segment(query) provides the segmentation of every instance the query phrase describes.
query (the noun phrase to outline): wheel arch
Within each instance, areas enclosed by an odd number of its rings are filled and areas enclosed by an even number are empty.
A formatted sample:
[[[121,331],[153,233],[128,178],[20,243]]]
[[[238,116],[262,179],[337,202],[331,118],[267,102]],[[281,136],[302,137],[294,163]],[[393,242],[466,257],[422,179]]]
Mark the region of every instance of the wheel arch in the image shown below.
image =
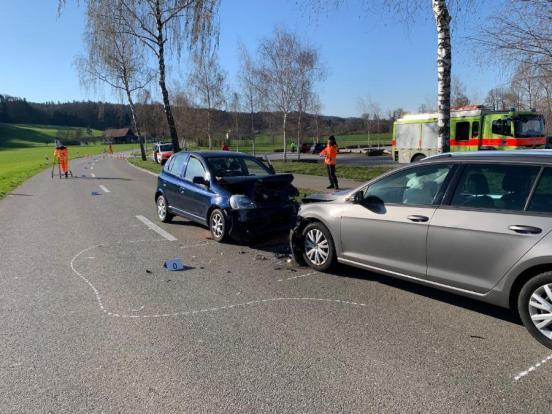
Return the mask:
[[[526,269],[518,275],[511,286],[509,294],[509,303],[510,309],[516,313],[516,316],[518,312],[517,303],[518,296],[525,283],[534,277],[542,273],[552,271],[552,263],[545,263],[541,264],[535,265]]]

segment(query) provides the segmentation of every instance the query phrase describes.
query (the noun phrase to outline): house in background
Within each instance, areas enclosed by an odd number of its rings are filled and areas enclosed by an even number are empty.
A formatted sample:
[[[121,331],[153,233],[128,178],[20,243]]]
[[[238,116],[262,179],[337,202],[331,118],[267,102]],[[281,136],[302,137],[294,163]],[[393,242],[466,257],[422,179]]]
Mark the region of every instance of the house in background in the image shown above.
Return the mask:
[[[122,128],[118,129],[106,129],[104,132],[104,141],[107,143],[117,144],[128,143],[134,143],[138,141],[138,137],[132,132],[130,128]]]

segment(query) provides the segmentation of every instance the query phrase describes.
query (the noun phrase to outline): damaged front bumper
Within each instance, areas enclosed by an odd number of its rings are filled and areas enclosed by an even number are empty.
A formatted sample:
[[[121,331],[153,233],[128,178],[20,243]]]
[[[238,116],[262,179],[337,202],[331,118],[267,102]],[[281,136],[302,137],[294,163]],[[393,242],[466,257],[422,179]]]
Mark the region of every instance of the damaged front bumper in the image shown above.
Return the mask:
[[[228,234],[234,239],[240,241],[248,241],[256,239],[263,235],[287,231],[296,224],[296,220],[298,208],[296,204],[288,204],[290,205],[271,207],[260,207],[253,209],[244,209],[238,210],[228,209],[227,213],[230,219],[230,224]]]
[[[289,231],[289,245],[292,256],[296,263],[303,265],[307,265],[303,258],[303,249],[304,241],[302,233],[305,223],[298,216],[295,227]]]

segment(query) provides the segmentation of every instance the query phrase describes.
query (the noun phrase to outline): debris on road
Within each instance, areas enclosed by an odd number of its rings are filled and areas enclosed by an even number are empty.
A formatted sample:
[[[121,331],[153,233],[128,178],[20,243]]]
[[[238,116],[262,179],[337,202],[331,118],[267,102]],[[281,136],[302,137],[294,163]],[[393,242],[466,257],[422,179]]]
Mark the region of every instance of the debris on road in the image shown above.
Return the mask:
[[[151,274],[153,273],[151,270],[147,269],[146,268],[146,273]]]
[[[268,260],[266,257],[261,254],[257,254],[255,257],[255,260],[265,261]]]
[[[101,194],[95,191],[92,191],[91,194],[93,196],[100,196]]]

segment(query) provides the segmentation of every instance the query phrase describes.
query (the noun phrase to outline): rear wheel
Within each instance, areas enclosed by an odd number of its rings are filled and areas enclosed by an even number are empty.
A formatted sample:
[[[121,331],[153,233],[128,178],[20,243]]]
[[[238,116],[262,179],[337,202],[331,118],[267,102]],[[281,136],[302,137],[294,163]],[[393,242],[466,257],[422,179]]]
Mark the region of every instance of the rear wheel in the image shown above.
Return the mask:
[[[174,217],[174,215],[169,212],[168,209],[168,204],[166,198],[162,195],[158,196],[156,203],[157,205],[157,212],[159,220],[166,223],[170,222]]]
[[[227,229],[227,225],[225,216],[222,210],[217,208],[213,210],[210,216],[209,222],[209,226],[213,239],[217,242],[222,242],[226,237]]]
[[[427,157],[424,156],[426,155],[421,154],[417,154],[413,157],[411,162],[417,162]]]
[[[520,317],[524,325],[532,336],[542,344],[552,349],[552,272],[546,272],[538,275],[526,282],[520,292],[518,299],[518,309]]]
[[[303,230],[302,234],[303,246],[303,260],[312,268],[319,271],[325,271],[330,269],[335,263],[335,250],[333,240],[329,231],[321,222],[315,222],[307,225]]]

